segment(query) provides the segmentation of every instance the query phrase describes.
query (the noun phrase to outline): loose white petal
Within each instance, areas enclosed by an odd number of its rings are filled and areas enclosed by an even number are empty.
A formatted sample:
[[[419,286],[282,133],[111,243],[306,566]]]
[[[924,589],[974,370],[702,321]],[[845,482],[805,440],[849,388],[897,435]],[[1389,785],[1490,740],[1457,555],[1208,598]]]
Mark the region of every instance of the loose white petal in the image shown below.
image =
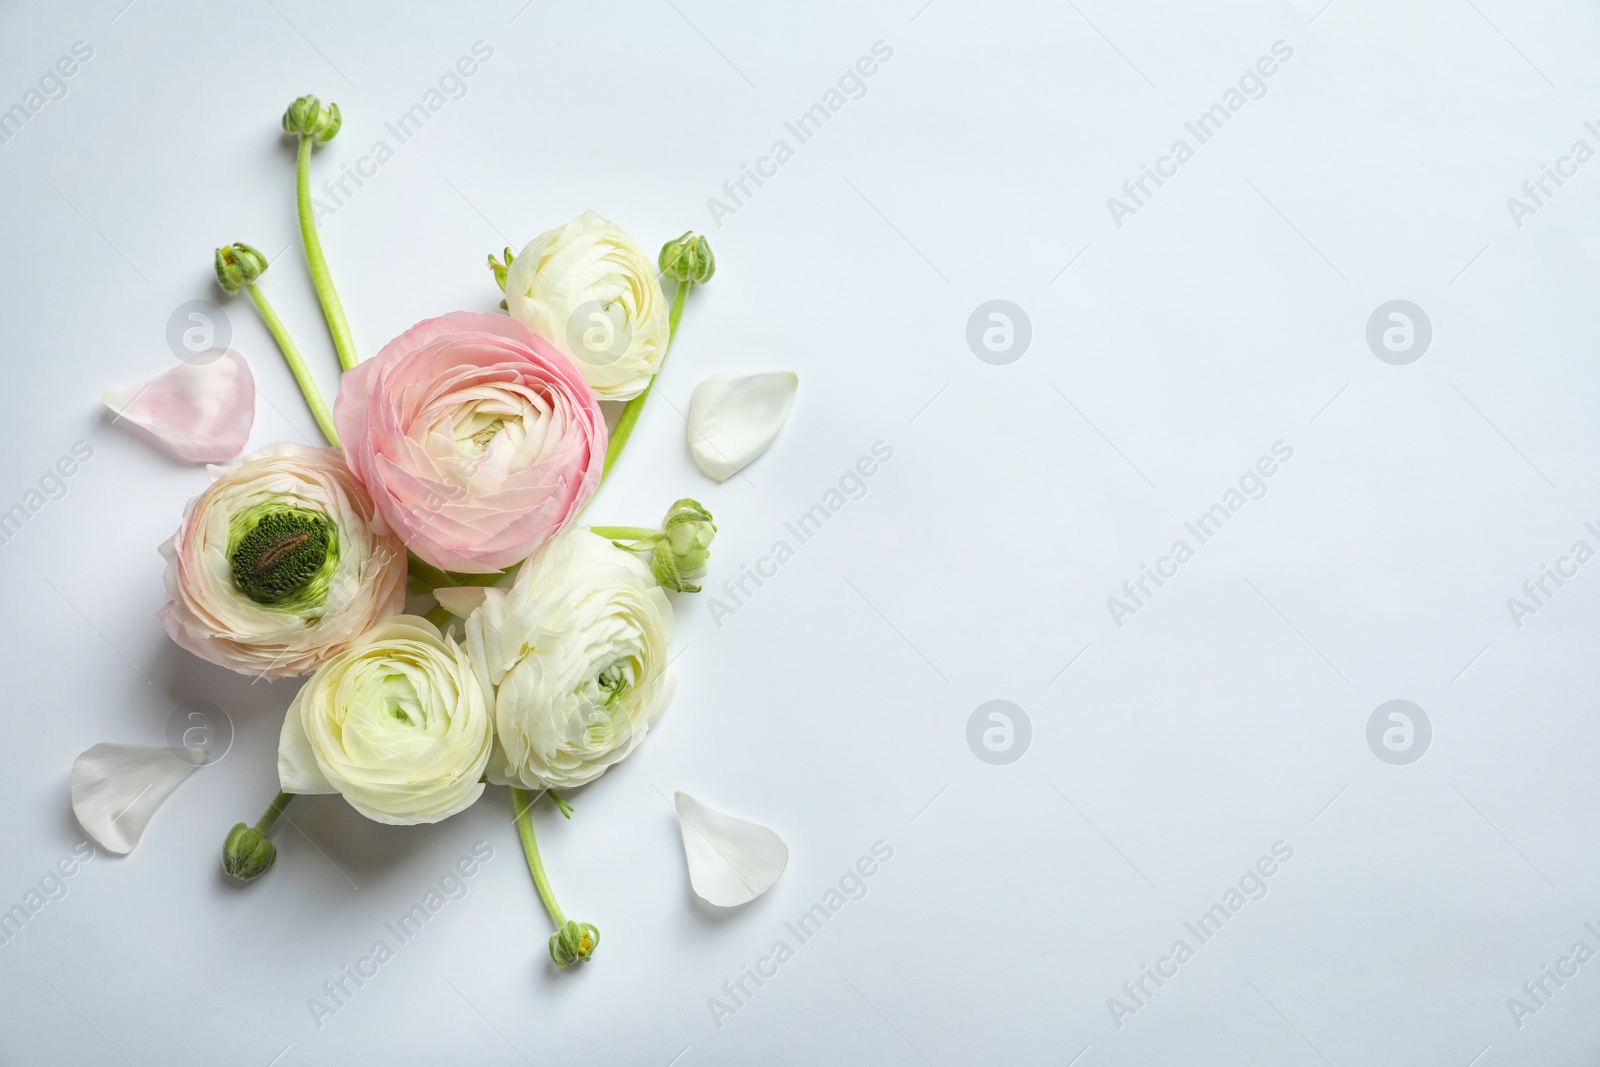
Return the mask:
[[[227,349],[207,362],[183,363],[149,381],[107,391],[103,398],[107,408],[176,458],[195,463],[222,463],[236,458],[248,439],[255,411],[255,385],[247,363],[240,353]]]
[[[712,904],[724,907],[738,906],[754,899],[772,886],[785,869],[788,858],[788,847],[773,831],[763,826],[716,811],[681,791],[674,794],[691,883],[697,895]]]
[[[688,441],[695,462],[704,473],[721,483],[761,455],[771,445],[787,419],[797,389],[798,377],[793,372],[725,372],[708,376],[697,385],[690,403]]]
[[[137,844],[154,812],[183,780],[199,765],[181,758],[166,747],[99,743],[80,755],[74,763],[71,776],[72,807],[81,826],[101,847],[118,854],[126,854]]]

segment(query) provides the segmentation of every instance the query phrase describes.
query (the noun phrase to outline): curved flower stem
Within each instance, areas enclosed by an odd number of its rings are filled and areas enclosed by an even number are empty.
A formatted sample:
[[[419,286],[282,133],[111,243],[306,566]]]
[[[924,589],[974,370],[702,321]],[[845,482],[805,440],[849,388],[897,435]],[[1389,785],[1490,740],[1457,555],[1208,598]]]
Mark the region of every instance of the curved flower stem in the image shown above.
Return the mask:
[[[275,339],[299,386],[318,425],[329,444],[335,447],[342,447],[330,412],[296,345],[289,336],[284,325],[256,283],[244,286],[262,319]]]
[[[531,803],[528,799],[526,791],[513,786],[510,791],[518,829],[528,866],[536,888],[551,918],[558,929],[564,926],[567,921],[555,898],[541,859],[531,819]]]
[[[273,799],[261,817],[255,825],[255,829],[264,836],[268,834],[280,816],[297,794],[280,791]]]
[[[660,536],[661,530],[621,526],[592,526],[589,531],[598,536],[613,540],[642,540]]]
[[[622,452],[660,374],[676,334],[687,296],[694,283],[682,280],[678,285],[669,315],[669,338],[667,344],[667,351],[650,382],[640,394],[627,402],[611,435],[604,461],[601,478],[602,482]]]
[[[314,137],[301,135],[297,157],[296,181],[299,224],[309,268],[341,366],[345,371],[353,368],[359,361],[347,319],[339,297],[334,287],[322,248],[312,206],[309,169]]]

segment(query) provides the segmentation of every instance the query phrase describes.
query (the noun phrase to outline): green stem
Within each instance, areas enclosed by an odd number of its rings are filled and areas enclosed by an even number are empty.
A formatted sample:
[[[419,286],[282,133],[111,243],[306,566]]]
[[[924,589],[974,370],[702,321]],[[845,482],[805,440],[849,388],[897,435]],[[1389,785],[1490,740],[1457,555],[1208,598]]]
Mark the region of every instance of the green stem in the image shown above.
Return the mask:
[[[692,283],[686,280],[679,283],[669,314],[669,338],[667,344],[667,351],[650,382],[640,394],[627,402],[611,435],[602,471],[602,482],[622,452],[664,366],[666,356],[670,351],[682,314],[686,299]]]
[[[557,807],[564,818],[570,820],[573,807],[552,790],[546,789],[546,794]]]
[[[410,577],[421,579],[431,589],[451,587],[458,584],[451,581],[443,571],[422,560],[413,553],[408,553],[408,573]]]
[[[312,206],[309,168],[314,139],[302,134],[298,149],[296,179],[299,223],[309,269],[343,370],[353,369],[359,361],[347,319],[339,297],[334,287],[322,248]]]
[[[280,791],[271,802],[264,813],[255,825],[255,829],[265,837],[270,831],[279,817],[297,794]]]
[[[431,589],[459,587],[492,586],[514,571],[518,564],[503,571],[497,571],[481,574],[461,574],[444,571],[429,564],[413,553],[408,553],[408,568],[410,576],[420,579],[429,585]]]
[[[531,819],[531,804],[524,790],[512,786],[510,791],[520,838],[530,872],[538,892],[557,930],[565,926],[567,920],[556,901],[541,859]]]
[[[592,526],[589,531],[598,536],[613,540],[640,540],[660,536],[661,530],[621,526]]]
[[[322,432],[330,445],[342,448],[334,423],[332,415],[298,349],[290,337],[284,325],[258,286],[252,283],[247,285],[246,289],[258,312],[279,346]]]

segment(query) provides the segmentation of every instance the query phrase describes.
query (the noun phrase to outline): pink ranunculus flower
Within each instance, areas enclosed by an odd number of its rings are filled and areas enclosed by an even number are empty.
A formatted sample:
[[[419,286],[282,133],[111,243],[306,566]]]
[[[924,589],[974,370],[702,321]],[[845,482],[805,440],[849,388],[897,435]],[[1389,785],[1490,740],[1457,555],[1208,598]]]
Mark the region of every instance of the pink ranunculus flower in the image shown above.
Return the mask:
[[[228,467],[212,467],[213,484],[188,504],[181,527],[160,549],[167,562],[165,579],[168,601],[158,614],[172,640],[204,659],[237,672],[270,679],[307,674],[334,657],[376,623],[403,610],[407,567],[404,546],[383,524],[368,493],[337,450],[282,442],[261,448]]]
[[[607,444],[607,429],[595,395],[570,360],[508,315],[457,312],[421,322],[343,376],[334,417],[353,469],[364,482],[384,520],[421,559],[446,571],[489,574],[520,562],[571,522],[599,486]]]

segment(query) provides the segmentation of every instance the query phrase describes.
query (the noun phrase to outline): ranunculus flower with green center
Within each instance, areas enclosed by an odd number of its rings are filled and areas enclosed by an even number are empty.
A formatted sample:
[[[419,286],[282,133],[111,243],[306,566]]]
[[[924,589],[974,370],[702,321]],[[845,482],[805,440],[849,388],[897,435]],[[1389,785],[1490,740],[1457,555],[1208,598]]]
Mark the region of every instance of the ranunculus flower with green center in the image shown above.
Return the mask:
[[[559,535],[525,563],[510,588],[441,590],[436,594],[448,610],[467,615],[466,646],[486,688],[492,693],[498,746],[489,768],[489,781],[531,788],[565,788],[586,784],[632,752],[664,709],[674,686],[668,668],[673,632],[672,606],[643,559],[580,527]]]
[[[339,793],[360,813],[380,823],[403,825],[438,822],[471,806],[486,788],[481,780],[491,752],[492,728],[486,695],[463,649],[423,618],[401,614],[380,624],[318,670],[304,685],[289,708],[280,738],[279,773],[282,791],[297,794]]]
[[[168,561],[165,579],[169,600],[158,614],[171,637],[190,652],[235,671],[270,679],[306,674],[329,659],[375,623],[403,609],[406,562],[404,547],[379,520],[371,498],[335,449],[280,443],[260,449],[227,468],[213,468],[214,483],[188,505],[182,526],[161,551]]]
[[[268,502],[234,516],[228,556],[235,586],[260,604],[281,604],[292,601],[307,603],[325,597],[328,584],[337,565],[337,529],[320,513]]]

